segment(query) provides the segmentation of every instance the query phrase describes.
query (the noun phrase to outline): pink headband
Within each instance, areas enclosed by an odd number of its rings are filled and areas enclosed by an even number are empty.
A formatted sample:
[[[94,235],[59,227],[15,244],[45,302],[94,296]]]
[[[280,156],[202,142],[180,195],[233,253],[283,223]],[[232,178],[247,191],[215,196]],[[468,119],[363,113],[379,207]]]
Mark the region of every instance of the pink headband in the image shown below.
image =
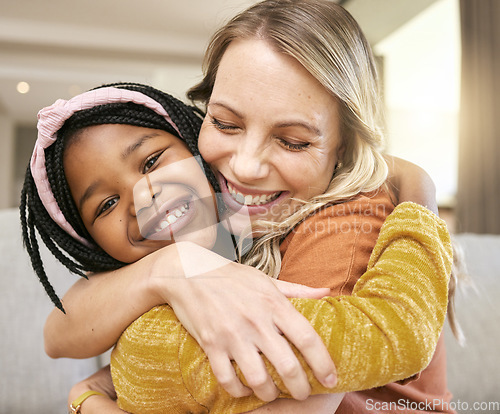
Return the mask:
[[[50,187],[45,166],[45,149],[54,143],[57,138],[57,133],[67,119],[71,117],[75,112],[106,104],[130,102],[145,106],[165,118],[170,125],[181,135],[179,130],[163,107],[155,100],[139,92],[111,87],[107,87],[94,90],[78,95],[67,101],[59,99],[54,104],[39,111],[38,116],[38,136],[31,159],[30,168],[41,201],[52,219],[64,230],[74,238],[87,246],[91,246],[90,242],[78,235],[65,218],[59,207]]]

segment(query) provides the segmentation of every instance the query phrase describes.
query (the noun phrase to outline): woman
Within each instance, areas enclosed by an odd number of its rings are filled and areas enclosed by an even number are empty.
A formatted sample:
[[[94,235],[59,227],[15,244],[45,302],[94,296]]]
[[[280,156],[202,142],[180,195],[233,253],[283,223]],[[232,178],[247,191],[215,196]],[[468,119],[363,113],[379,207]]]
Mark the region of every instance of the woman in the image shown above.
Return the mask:
[[[364,52],[364,60],[361,60],[361,66],[356,65],[355,59],[351,59],[347,56],[340,56],[338,60],[345,63],[349,60],[350,65],[340,66],[342,70],[334,70],[329,73],[327,77],[320,75],[310,69],[309,70],[310,77],[313,72],[316,76],[312,76],[324,87],[332,87],[340,88],[345,86],[358,85],[349,90],[335,90],[335,96],[343,103],[339,105],[340,118],[342,121],[338,129],[342,130],[342,135],[347,136],[351,136],[348,134],[352,134],[353,141],[357,141],[360,137],[375,147],[377,139],[376,128],[372,128],[375,124],[375,111],[377,103],[372,94],[374,89],[375,85],[370,78],[373,77],[373,62],[369,54],[369,50],[361,35],[356,33],[357,27],[353,23],[348,16],[343,13],[341,9],[334,9],[333,12],[337,14],[333,15],[339,22],[340,27],[354,27],[355,39],[357,42],[360,38],[361,40],[356,44],[354,49],[358,52]],[[366,174],[362,176],[364,170],[362,170],[357,162],[359,160],[365,160],[370,157],[366,157],[366,152],[363,153],[363,148],[354,146],[354,147],[347,146],[344,148],[340,145],[328,147],[325,151],[334,156],[333,159],[328,158],[329,162],[323,166],[325,172],[333,172],[337,163],[331,161],[338,161],[339,155],[343,156],[342,161],[343,167],[336,171],[335,177],[330,186],[327,182],[327,187],[337,187],[338,184],[347,184],[342,189],[340,200],[353,195],[359,193],[360,187],[364,190],[370,189],[362,186],[366,183]],[[310,122],[304,122],[303,118],[298,123],[294,119],[292,123],[288,122],[282,123],[280,125],[281,130],[299,127],[306,132],[306,136],[304,139],[304,134],[300,134],[299,138],[288,142],[285,138],[288,144],[283,143],[286,147],[287,144],[294,146],[305,148],[310,147],[308,146],[314,147],[315,142],[310,142],[307,133],[311,132]],[[241,193],[246,196],[252,194],[249,190],[256,190],[250,186],[239,186],[234,177],[226,177],[227,172],[222,170],[226,164],[223,164],[224,158],[225,157],[217,155],[213,160],[221,171],[225,181],[221,182],[224,184],[229,181],[231,188],[227,185],[228,191],[226,192],[236,192],[231,190],[242,190]],[[243,130],[242,126],[237,124],[235,121],[240,121],[246,118],[239,116],[242,114],[235,113],[233,103],[230,103],[230,107],[225,109],[234,114],[234,118],[230,119],[230,123],[220,122],[220,114],[219,118],[212,115],[212,118],[219,122],[218,128],[221,130],[231,130],[235,131]],[[271,200],[280,202],[288,200],[287,193],[291,192],[289,188],[284,188],[278,187],[276,188],[263,188],[258,190],[261,192],[255,193],[261,195],[268,195],[272,197],[277,197],[276,200]],[[208,91],[212,86],[214,91],[218,91],[217,86],[217,81],[221,81],[220,74],[213,69],[217,69],[217,65],[213,65],[211,73],[210,70],[205,80],[205,86],[208,86]],[[273,239],[269,241],[272,250],[272,244],[276,249],[276,241],[281,235],[285,233],[297,223],[297,218],[304,218],[304,210],[302,213],[292,219],[284,229],[278,229],[277,233],[273,235]],[[271,6],[259,16],[259,22],[266,21],[262,16],[271,16],[270,11],[275,10],[277,5],[272,2],[265,2],[262,7],[265,8],[267,4]],[[316,16],[321,16],[322,19],[327,17],[321,14],[322,3],[313,4],[313,2],[304,2],[308,8],[313,6],[316,8],[312,10]],[[258,50],[260,52],[272,55],[276,55],[275,44],[272,49],[266,43],[266,47]],[[262,179],[258,174],[261,174],[260,166],[254,163],[254,175],[257,171],[257,176],[252,176],[245,178],[248,180]],[[307,196],[316,196],[321,195],[322,190],[325,191],[324,183],[322,183],[322,188],[316,188],[312,193],[306,193]],[[378,161],[378,165],[380,168],[374,169],[373,167],[375,162],[372,155],[368,154],[372,157],[372,171],[376,171],[378,174],[381,167],[383,171],[383,164]],[[323,120],[326,119],[331,120],[333,115],[323,113],[318,116]],[[340,199],[335,196],[326,200],[321,200],[326,203],[331,203]],[[299,63],[305,67],[307,67],[307,63],[294,56],[294,59]],[[381,183],[385,177],[384,173],[380,174],[381,181],[371,189],[377,188]],[[296,14],[291,27],[294,31],[297,26]],[[203,346],[203,336],[196,334],[196,329],[192,329],[195,336],[201,338],[200,341]],[[289,207],[294,211],[296,206],[294,203],[287,201]],[[251,13],[260,9],[256,8],[241,16],[251,16]],[[247,51],[242,51],[241,49],[236,51],[247,57],[248,55]],[[227,43],[221,48],[222,52],[219,57],[222,55],[228,57],[224,54]],[[341,75],[346,75],[335,81],[331,83],[331,79],[335,79],[335,76],[339,76]],[[351,176],[360,181],[349,182],[348,178]],[[294,3],[291,8],[295,8],[299,9],[299,3]],[[198,286],[194,286],[194,284],[189,288],[196,292]],[[280,218],[283,216],[283,211],[277,211]],[[296,42],[295,46],[300,45],[305,41],[300,40],[300,43]],[[277,4],[285,5],[290,2],[281,2]],[[342,152],[337,152],[338,150],[343,150],[346,154],[346,158]],[[346,45],[338,45],[340,50]],[[248,37],[255,36],[255,32],[250,34]],[[357,82],[356,77],[360,77],[360,83]],[[357,150],[357,159],[352,155],[356,153]],[[301,10],[302,14],[307,12],[307,10]],[[300,27],[308,29],[305,24]],[[216,125],[218,124],[212,119],[211,122]],[[228,371],[227,364],[223,370]],[[255,354],[255,350],[250,352],[250,354]],[[260,25],[259,28],[263,29],[264,25]],[[220,61],[221,65],[225,63],[223,60]],[[313,21],[308,24],[314,26]],[[263,81],[260,86],[266,85]],[[241,387],[236,391],[241,392]],[[261,149],[265,149],[269,147],[261,147]],[[238,164],[237,167],[239,167],[244,164]],[[298,192],[298,195],[302,196],[302,193]],[[182,315],[182,311],[176,311]],[[229,370],[229,376],[231,376],[230,368]],[[253,94],[251,99],[256,97]],[[238,24],[238,19],[234,21]],[[262,47],[262,42],[258,44]],[[284,72],[280,72],[281,77]],[[272,218],[268,216],[264,219]],[[308,99],[307,95],[303,98]],[[369,174],[370,178],[374,175]],[[306,38],[306,44],[309,39]],[[199,318],[204,315],[198,315]],[[220,355],[219,358],[214,358],[221,360]],[[228,357],[222,357],[223,360]],[[366,78],[362,77],[367,74]],[[374,157],[378,160],[381,158]],[[228,351],[224,350],[223,354]],[[277,19],[274,23],[278,23]],[[303,35],[300,39],[304,39]],[[278,56],[270,56],[274,58]],[[298,68],[296,64],[294,68]],[[218,78],[214,78],[216,74]],[[256,80],[260,82],[260,78]],[[320,149],[321,153],[324,149]],[[271,267],[273,265],[271,259]],[[175,299],[171,301],[175,303]],[[300,68],[297,69],[300,73]],[[197,296],[203,297],[202,296],[197,294]],[[210,112],[210,105],[209,107],[209,114]],[[314,95],[313,100],[316,98]],[[236,45],[239,42],[235,42]],[[239,45],[241,47],[241,41]],[[309,77],[308,80],[312,80]],[[222,102],[223,105],[226,102]],[[339,178],[336,181],[335,178]],[[305,120],[310,121],[310,119]],[[316,134],[317,136],[321,134]]]

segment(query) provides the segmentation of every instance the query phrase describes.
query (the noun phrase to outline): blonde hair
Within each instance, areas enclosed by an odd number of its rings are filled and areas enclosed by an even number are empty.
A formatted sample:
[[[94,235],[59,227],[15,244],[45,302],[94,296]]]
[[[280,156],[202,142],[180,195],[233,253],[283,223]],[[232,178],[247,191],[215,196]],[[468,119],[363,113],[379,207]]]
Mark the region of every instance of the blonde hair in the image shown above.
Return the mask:
[[[350,199],[363,192],[369,192],[380,188],[387,178],[388,167],[381,153],[383,137],[379,124],[379,112],[380,103],[377,71],[371,49],[358,24],[347,11],[335,3],[319,0],[266,0],[251,7],[231,20],[214,35],[208,47],[203,66],[204,79],[188,92],[189,99],[207,104],[212,93],[219,64],[228,46],[233,40],[255,38],[263,39],[279,52],[294,58],[337,99],[340,107],[342,146],[344,150],[341,167],[336,170],[325,193],[308,200],[302,200],[299,209],[280,223],[263,221],[256,224],[266,232],[255,241],[251,250],[243,257],[243,262],[258,268],[272,277],[277,277],[281,268],[280,242],[297,224],[327,205]]]

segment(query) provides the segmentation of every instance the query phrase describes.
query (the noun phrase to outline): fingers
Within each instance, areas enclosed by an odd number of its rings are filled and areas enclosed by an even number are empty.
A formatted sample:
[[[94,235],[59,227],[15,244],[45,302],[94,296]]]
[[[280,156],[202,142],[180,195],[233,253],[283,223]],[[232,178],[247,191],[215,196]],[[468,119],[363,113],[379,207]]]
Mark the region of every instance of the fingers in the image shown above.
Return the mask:
[[[306,318],[290,305],[293,310],[284,313],[277,319],[276,324],[289,341],[294,344],[312,370],[318,381],[324,386],[328,388],[334,387],[337,381],[336,369],[334,364],[326,347],[317,333]]]
[[[311,394],[311,388],[307,376],[302,366],[296,356],[287,340],[276,331],[274,335],[261,345],[261,352],[265,355],[276,370],[277,374],[281,377],[285,386],[294,399],[299,400],[304,400]]]
[[[244,386],[237,377],[228,355],[223,353],[218,353],[209,357],[210,362],[213,372],[221,386],[234,397],[239,397],[250,395],[253,391],[260,400],[267,401],[272,401],[276,399],[280,392],[269,374],[258,349],[247,341],[239,344],[233,343],[233,357],[249,387]],[[261,351],[269,360],[276,370],[277,374],[281,377],[285,386],[295,400],[304,400],[310,395],[311,389],[305,372],[287,341],[277,332],[275,327],[270,327],[268,336],[262,328],[260,339]]]
[[[252,395],[252,390],[242,384],[236,374],[230,359],[226,353],[218,352],[212,355],[208,355],[212,370],[220,385],[231,395],[236,398]]]
[[[280,291],[284,295],[289,298],[303,298],[320,299],[330,294],[330,288],[312,288],[307,286],[274,279],[271,279],[275,285]]]
[[[241,371],[249,387],[251,388],[258,398],[264,401],[273,401],[278,397],[279,391],[268,372],[261,355],[257,348],[248,349],[248,344],[244,347],[242,346],[238,348],[243,352],[234,355],[234,359]]]
[[[254,392],[258,398],[264,401],[273,401],[279,395],[279,391],[276,387],[266,368],[261,356],[256,348],[247,344],[241,344],[233,357],[249,387],[244,386],[237,376],[230,359],[228,355],[223,353],[218,353],[209,357],[212,370],[220,385],[230,394],[234,397],[238,398],[250,395]]]

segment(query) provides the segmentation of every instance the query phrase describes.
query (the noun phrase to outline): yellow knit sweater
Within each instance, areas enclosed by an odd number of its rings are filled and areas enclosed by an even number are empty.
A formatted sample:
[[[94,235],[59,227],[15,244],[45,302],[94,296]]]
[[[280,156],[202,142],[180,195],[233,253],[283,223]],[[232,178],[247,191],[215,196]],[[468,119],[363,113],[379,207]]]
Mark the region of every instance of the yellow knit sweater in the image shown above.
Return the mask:
[[[295,351],[308,375],[314,394],[353,391],[376,387],[412,376],[425,368],[431,359],[442,329],[447,309],[448,287],[452,258],[450,238],[444,222],[428,210],[414,203],[402,203],[390,214],[382,228],[365,273],[358,281],[351,296],[329,297],[321,300],[291,299],[292,303],[311,323],[323,339],[337,368],[338,382],[335,388],[325,389],[314,377],[303,358]],[[242,413],[266,404],[253,395],[238,399],[232,397],[217,383],[206,356],[197,343],[182,326],[169,306],[165,305],[155,308],[131,324],[123,334],[112,354],[111,369],[120,408],[131,413]],[[274,369],[266,360],[267,367],[283,397],[289,397],[286,388]],[[244,380],[236,366],[239,377]]]

